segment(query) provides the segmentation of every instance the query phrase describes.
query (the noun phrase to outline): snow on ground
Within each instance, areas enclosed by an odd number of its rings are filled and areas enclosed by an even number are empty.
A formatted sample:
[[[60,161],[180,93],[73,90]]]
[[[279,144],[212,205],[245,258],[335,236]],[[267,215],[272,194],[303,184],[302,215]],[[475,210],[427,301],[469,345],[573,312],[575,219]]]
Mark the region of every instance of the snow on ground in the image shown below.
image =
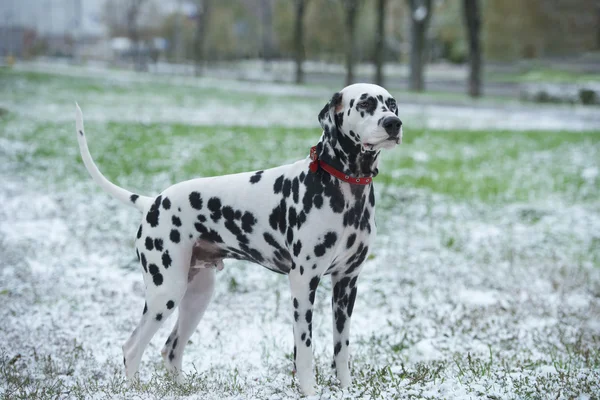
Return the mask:
[[[314,317],[315,357],[322,391],[316,398],[447,398],[451,399],[558,398],[597,398],[600,388],[600,251],[600,210],[597,203],[570,203],[558,197],[525,203],[492,204],[459,201],[421,191],[379,186],[378,201],[389,205],[378,209],[379,239],[361,274],[351,333],[354,387],[340,392],[329,367],[332,358],[330,284],[325,278],[317,293]],[[22,388],[29,397],[36,383],[46,388],[57,385],[61,398],[147,398],[163,389],[160,350],[175,318],[165,323],[143,356],[141,380],[150,383],[145,389],[127,389],[122,382],[121,347],[137,322],[143,307],[143,280],[135,261],[133,239],[140,216],[135,209],[124,207],[98,190],[90,179],[73,178],[56,183],[57,170],[32,168],[28,159],[16,164],[0,162],[0,309],[0,392]],[[192,375],[192,390],[176,389],[155,396],[206,399],[243,398],[298,398],[291,374],[291,308],[286,278],[249,263],[227,262],[224,271],[218,273],[215,297],[186,351],[183,368]],[[84,92],[86,119],[216,124],[222,114],[198,121],[191,108],[171,107],[156,98]],[[21,119],[10,128],[27,127],[30,121],[71,121],[71,104],[65,113],[62,97],[55,105],[50,92],[38,99],[26,99],[27,109],[20,103],[1,103]],[[279,122],[277,108],[259,116],[251,106],[228,108],[240,123],[261,126]],[[293,113],[284,114],[291,125],[313,126],[298,115],[314,120],[312,104],[299,99]],[[7,160],[20,151],[26,143],[3,139],[0,157]],[[597,179],[597,161],[587,160],[586,179]],[[415,149],[412,158],[425,162],[430,156],[422,149]],[[27,385],[16,376],[32,378]],[[224,99],[214,109],[227,106]]]
[[[109,121],[186,123],[200,125],[213,125],[314,127],[317,114],[337,88],[317,88],[271,83],[208,78],[199,79],[183,76],[158,76],[151,74],[139,74],[129,71],[116,71],[98,67],[77,67],[52,63],[32,63],[17,66],[20,71],[48,72],[81,78],[102,79],[106,83],[118,86],[126,85],[136,82],[148,83],[157,82],[187,90],[186,96],[140,96],[133,91],[128,93],[113,93],[109,90],[83,93],[69,91],[67,99],[52,92],[45,96],[29,98],[17,107],[0,99],[0,106],[22,115],[35,114],[37,118],[55,121],[70,121],[72,117],[69,106],[76,100],[85,109],[87,119],[91,121]],[[485,100],[459,104],[442,104],[433,97],[426,99],[426,104],[416,96],[402,92],[394,93],[399,103],[400,116],[406,126],[439,129],[462,129],[477,130],[496,129],[519,130],[560,130],[579,131],[594,130],[600,128],[600,111],[597,107],[574,106],[540,106],[519,103],[491,104]],[[224,91],[240,93],[240,101],[210,95],[212,91]],[[244,95],[268,95],[266,100],[259,103],[243,100]],[[203,112],[197,112],[201,103]]]

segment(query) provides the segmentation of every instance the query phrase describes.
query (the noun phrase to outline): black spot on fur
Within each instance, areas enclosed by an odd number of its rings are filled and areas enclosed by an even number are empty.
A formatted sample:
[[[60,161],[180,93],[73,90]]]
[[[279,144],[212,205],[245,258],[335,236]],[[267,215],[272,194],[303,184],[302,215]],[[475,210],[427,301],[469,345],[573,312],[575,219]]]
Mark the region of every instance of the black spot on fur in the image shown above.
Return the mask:
[[[334,356],[337,356],[341,350],[342,345],[341,342],[337,342],[334,348]]]
[[[242,224],[242,230],[247,233],[252,233],[253,229],[253,227],[257,221],[253,214],[249,212],[245,212],[241,218]]]
[[[182,223],[180,218],[177,216],[173,215],[172,217],[172,221],[173,225],[177,227],[181,227]]]
[[[163,249],[163,240],[158,238],[154,240],[154,246],[157,251],[162,251]]]
[[[174,302],[173,300],[169,300],[166,304],[167,309],[172,309],[174,306]]]
[[[208,230],[203,224],[199,223],[195,223],[194,225],[197,231],[202,234],[203,233],[207,233],[208,231]]]
[[[297,299],[295,297],[293,300],[293,304],[294,308],[298,308],[299,304]]]
[[[147,304],[146,301],[144,306],[143,313],[144,314],[146,314],[148,310]]]
[[[346,319],[345,315],[341,312],[339,312],[338,314],[337,312],[336,327],[338,332],[341,333],[342,333],[343,330],[345,325]]]
[[[178,342],[178,338],[177,336],[173,342],[172,350],[173,348],[173,350],[176,349]]]
[[[347,246],[346,246],[348,249],[351,248],[354,243],[356,239],[356,235],[357,234],[353,233],[348,237],[347,244]]]
[[[155,317],[157,321],[161,321],[162,319],[162,315],[163,314],[159,313],[155,315],[157,316]]]
[[[130,197],[130,201],[135,204],[137,200],[139,197],[140,196],[136,194],[132,194]]]
[[[299,269],[300,275],[302,275],[304,274],[304,267],[302,266],[300,266],[300,271]]]
[[[180,234],[178,230],[173,229],[170,233],[170,240],[175,243],[179,243],[180,241]]]
[[[299,315],[298,311],[295,311],[294,314],[294,318],[296,322],[299,320]]]
[[[220,199],[216,197],[212,197],[208,202],[208,207],[210,211],[211,209],[211,219],[215,222],[217,222],[221,217],[221,203]]]
[[[142,235],[142,225],[140,225],[137,233],[137,238],[140,239]]]
[[[190,205],[195,209],[197,210],[201,210],[203,205],[203,202],[200,194],[201,193],[193,191],[195,192],[190,193],[189,198]]]
[[[153,281],[156,286],[158,286],[162,285],[163,281],[163,277],[162,274],[158,273],[159,274],[153,275]]]
[[[283,196],[287,198],[288,197],[290,196],[291,192],[292,184],[290,179],[285,179],[284,182],[282,192]]]
[[[337,240],[337,234],[334,232],[328,232],[325,236],[323,242],[319,244],[314,247],[314,251],[316,256],[319,257],[323,256],[325,254],[326,250],[334,246]]]
[[[155,201],[148,212],[146,216],[146,221],[151,225],[149,226],[154,227],[158,226],[160,213],[159,208],[159,207],[161,203],[162,197],[160,194],[155,200]]]
[[[348,316],[351,317],[353,312],[353,309],[357,293],[357,289],[355,286],[351,291],[348,306]]]
[[[163,208],[167,210],[170,209],[171,205],[171,201],[166,197],[165,197],[162,202],[162,204]]]
[[[320,278],[316,276],[312,278],[309,284],[309,287],[311,291],[316,291],[317,288],[320,280]]]
[[[274,194],[277,194],[281,192],[283,187],[284,176],[282,175],[275,180],[273,188]]]
[[[213,211],[217,211],[220,210],[221,206],[221,202],[219,198],[215,197],[211,197],[208,202],[208,206],[209,210]]]
[[[159,271],[159,269],[157,265],[152,263],[148,265],[148,270],[151,275],[156,275]]]
[[[173,260],[171,260],[171,255],[170,257],[169,252],[168,250],[164,252],[162,256],[163,266],[166,269],[170,267]]]
[[[169,354],[169,361],[172,362],[175,357],[174,351],[172,349]]]
[[[201,234],[200,238],[211,242],[218,243],[224,243],[223,239],[222,238],[219,233],[212,229],[211,230],[205,233]]]
[[[306,337],[306,333],[304,333],[306,332],[302,333],[301,338],[302,341],[305,341]]]
[[[299,180],[297,177],[293,179],[292,184],[292,191],[293,199],[294,203],[298,203],[299,199]]]
[[[306,341],[306,346],[309,347],[311,346],[311,341],[312,340],[308,339]]]
[[[150,251],[153,250],[154,247],[152,238],[148,237],[146,237],[145,241],[145,245],[146,249]]]
[[[280,204],[273,209],[269,217],[269,222],[271,227],[275,230],[279,230],[283,235],[286,231],[287,215],[287,210],[286,206],[285,199],[281,199]]]
[[[145,256],[142,252],[140,258],[140,259],[145,272],[147,272],[147,261]]]
[[[262,171],[257,171],[254,175],[250,177],[250,183],[254,184],[260,181],[260,180],[262,176],[261,176],[264,171],[260,170]]]
[[[293,253],[295,257],[299,257],[298,256],[302,248],[302,244],[300,240],[298,240],[293,246]]]
[[[314,204],[317,209],[319,209],[322,207],[323,203],[323,197],[320,195],[316,195],[314,198]]]

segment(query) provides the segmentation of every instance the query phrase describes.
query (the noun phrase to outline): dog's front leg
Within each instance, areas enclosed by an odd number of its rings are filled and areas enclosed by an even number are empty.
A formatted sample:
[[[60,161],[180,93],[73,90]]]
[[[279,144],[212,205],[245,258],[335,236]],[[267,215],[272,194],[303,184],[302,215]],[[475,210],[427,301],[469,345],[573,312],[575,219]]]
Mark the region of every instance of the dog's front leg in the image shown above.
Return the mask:
[[[350,322],[357,292],[357,288],[356,284],[358,275],[351,276],[339,274],[331,276],[333,292],[332,298],[333,320],[334,363],[337,377],[342,387],[348,387],[351,383],[351,377],[349,367],[349,344]]]
[[[297,376],[300,388],[304,394],[311,395],[315,393],[315,389],[316,383],[313,371],[312,336],[312,312],[316,289],[320,280],[319,276],[310,276],[306,273],[300,274],[298,268],[291,270],[289,275],[292,301],[293,305],[294,362]]]

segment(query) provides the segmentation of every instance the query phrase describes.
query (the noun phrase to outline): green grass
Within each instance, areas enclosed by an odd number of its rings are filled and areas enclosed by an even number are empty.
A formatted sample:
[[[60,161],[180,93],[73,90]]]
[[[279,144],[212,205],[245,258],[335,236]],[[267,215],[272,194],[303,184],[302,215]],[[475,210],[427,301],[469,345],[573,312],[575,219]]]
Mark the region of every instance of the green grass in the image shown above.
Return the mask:
[[[483,132],[411,130],[405,132],[403,145],[393,151],[385,152],[377,182],[404,188],[421,190],[461,200],[474,200],[488,202],[523,202],[558,195],[568,201],[591,201],[600,197],[600,183],[598,175],[586,178],[585,169],[600,168],[600,133],[538,132]],[[271,167],[305,157],[311,144],[318,140],[319,132],[315,129],[196,126],[170,124],[87,123],[86,129],[90,150],[101,170],[111,179],[125,182],[138,181],[141,189],[149,188],[155,175],[164,176],[166,184],[201,176],[212,176]],[[11,141],[21,141],[28,144],[14,153],[4,155],[19,169],[30,167],[41,171],[53,167],[58,182],[76,174],[85,177],[72,124],[34,123],[21,124],[14,115],[0,120],[1,137]]]

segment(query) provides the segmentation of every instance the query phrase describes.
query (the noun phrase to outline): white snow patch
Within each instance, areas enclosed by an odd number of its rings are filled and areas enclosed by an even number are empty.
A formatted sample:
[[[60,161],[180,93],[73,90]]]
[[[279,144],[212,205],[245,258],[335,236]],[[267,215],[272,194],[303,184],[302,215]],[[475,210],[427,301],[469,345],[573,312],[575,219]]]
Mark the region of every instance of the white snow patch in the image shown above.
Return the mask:
[[[474,306],[478,306],[485,307],[493,305],[498,302],[497,293],[491,291],[487,291],[472,289],[464,289],[459,292],[458,297],[463,303]]]

